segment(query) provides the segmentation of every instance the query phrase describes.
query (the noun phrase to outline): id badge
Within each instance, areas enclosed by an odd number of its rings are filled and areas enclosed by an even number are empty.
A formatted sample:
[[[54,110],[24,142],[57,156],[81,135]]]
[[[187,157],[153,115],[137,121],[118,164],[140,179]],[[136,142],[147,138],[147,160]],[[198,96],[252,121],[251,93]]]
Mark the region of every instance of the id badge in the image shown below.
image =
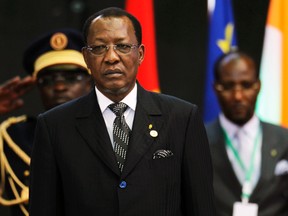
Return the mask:
[[[233,216],[257,216],[258,214],[258,205],[254,203],[249,203],[235,202],[233,206]]]

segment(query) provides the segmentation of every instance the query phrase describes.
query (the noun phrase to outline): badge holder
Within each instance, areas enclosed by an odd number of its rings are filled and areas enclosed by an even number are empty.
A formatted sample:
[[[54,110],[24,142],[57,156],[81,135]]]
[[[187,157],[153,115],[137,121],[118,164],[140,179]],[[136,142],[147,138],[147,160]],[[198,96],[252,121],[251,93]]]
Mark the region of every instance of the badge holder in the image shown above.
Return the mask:
[[[235,202],[233,206],[233,216],[257,216],[258,214],[258,205],[254,203],[250,203],[248,202],[252,191],[251,186],[249,182],[245,182],[242,189],[242,202]]]

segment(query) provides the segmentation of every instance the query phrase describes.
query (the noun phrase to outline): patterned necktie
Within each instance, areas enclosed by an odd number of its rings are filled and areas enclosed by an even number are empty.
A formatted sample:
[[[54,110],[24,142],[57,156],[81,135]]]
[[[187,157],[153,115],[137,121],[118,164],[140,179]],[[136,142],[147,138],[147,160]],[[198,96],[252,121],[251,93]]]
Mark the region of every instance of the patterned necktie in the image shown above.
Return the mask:
[[[124,103],[120,102],[109,105],[109,107],[113,113],[115,113],[116,117],[113,124],[113,133],[114,147],[114,151],[116,156],[117,162],[121,172],[122,172],[124,165],[126,157],[126,155],[128,147],[130,131],[129,127],[126,122],[125,120],[124,113],[128,106]]]

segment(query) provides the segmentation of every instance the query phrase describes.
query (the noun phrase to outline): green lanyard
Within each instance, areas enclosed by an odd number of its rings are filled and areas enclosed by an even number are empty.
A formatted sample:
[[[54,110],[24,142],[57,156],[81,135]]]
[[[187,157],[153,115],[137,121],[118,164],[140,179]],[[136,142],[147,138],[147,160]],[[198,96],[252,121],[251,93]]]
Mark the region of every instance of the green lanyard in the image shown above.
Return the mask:
[[[243,185],[241,198],[248,202],[249,197],[250,199],[251,193],[251,177],[254,170],[254,166],[256,151],[259,144],[259,140],[261,132],[261,128],[259,126],[259,129],[257,133],[256,139],[254,140],[254,144],[252,153],[251,158],[249,169],[246,168],[238,152],[234,146],[233,146],[232,142],[229,138],[226,131],[222,128],[224,134],[225,140],[225,142],[228,147],[233,153],[236,160],[240,166],[241,168],[245,173],[245,181]]]

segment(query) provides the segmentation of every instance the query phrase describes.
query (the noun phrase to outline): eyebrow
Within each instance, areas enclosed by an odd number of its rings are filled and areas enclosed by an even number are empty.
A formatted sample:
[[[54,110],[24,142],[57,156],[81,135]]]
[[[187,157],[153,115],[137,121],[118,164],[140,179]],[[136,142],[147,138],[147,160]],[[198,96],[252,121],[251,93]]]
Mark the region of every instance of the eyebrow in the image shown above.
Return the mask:
[[[98,37],[97,39],[97,37],[93,40],[94,44],[96,42],[101,42],[106,43],[107,42],[106,39],[103,38],[101,37],[102,38]],[[115,38],[112,40],[117,42],[116,43],[125,41],[126,39],[127,41],[127,37],[118,37],[120,38]]]

